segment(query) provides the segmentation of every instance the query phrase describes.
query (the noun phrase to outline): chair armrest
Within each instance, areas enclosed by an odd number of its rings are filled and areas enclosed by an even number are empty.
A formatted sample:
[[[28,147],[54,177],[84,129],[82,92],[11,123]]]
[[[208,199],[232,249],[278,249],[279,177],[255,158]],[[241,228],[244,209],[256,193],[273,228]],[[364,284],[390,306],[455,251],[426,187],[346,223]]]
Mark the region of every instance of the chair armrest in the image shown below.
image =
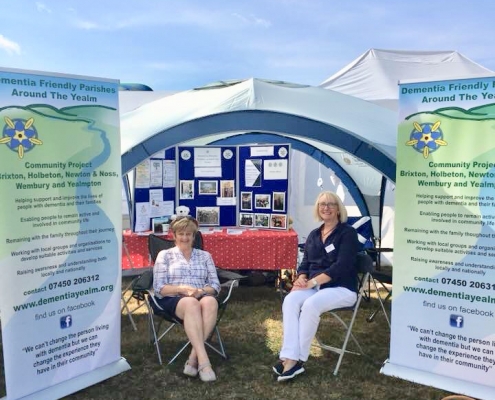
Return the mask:
[[[153,292],[150,290],[146,290],[146,292],[148,296],[149,301],[153,303],[153,306],[157,309],[161,311],[165,311],[163,309],[157,302]]]
[[[372,278],[377,280],[383,283],[388,284],[392,284],[392,275],[384,273],[380,271],[373,271],[371,274]]]
[[[233,288],[239,286],[239,280],[237,279],[235,279],[231,281],[227,294],[220,304],[223,306],[224,305],[228,302],[231,296]]]

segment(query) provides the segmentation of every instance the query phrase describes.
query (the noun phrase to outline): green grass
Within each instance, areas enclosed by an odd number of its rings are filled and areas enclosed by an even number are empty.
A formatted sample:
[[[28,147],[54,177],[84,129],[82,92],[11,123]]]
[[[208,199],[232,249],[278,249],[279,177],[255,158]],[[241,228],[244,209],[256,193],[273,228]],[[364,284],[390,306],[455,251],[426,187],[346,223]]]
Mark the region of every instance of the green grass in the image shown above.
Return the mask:
[[[433,388],[386,376],[380,374],[381,363],[388,357],[390,331],[382,313],[378,314],[373,322],[369,323],[365,319],[378,304],[376,299],[363,303],[360,313],[353,330],[358,340],[368,353],[368,357],[346,354],[337,377],[332,374],[338,355],[314,347],[307,363],[307,372],[290,382],[278,383],[274,377],[271,368],[276,361],[281,342],[281,301],[273,287],[237,287],[219,327],[230,359],[224,360],[215,354],[210,357],[218,378],[217,382],[206,384],[197,379],[182,375],[182,368],[187,356],[186,352],[171,366],[159,365],[154,348],[148,341],[146,315],[142,313],[135,314],[134,319],[138,326],[138,332],[133,331],[127,315],[122,315],[122,356],[126,358],[131,366],[131,370],[69,396],[71,400],[161,399],[276,399],[294,399],[395,400],[440,400],[450,393]],[[337,343],[342,337],[342,329],[325,316],[320,323],[319,336],[331,343]],[[162,344],[162,354],[165,360],[172,356],[182,343],[185,336],[182,329],[177,329],[166,342]]]

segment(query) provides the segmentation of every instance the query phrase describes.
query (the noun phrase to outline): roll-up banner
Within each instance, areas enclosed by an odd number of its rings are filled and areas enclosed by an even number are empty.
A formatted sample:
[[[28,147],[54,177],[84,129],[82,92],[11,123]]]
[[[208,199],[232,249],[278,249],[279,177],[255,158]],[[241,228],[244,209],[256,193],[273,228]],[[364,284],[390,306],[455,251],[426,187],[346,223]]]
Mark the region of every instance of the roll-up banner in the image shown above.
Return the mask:
[[[400,84],[400,109],[397,148],[397,181],[395,199],[395,260],[393,270],[393,297],[390,357],[382,369],[383,373],[481,399],[495,399],[495,124],[495,77],[483,77],[478,79],[468,79]]]
[[[121,217],[121,174],[118,99],[118,81],[40,72],[0,69],[0,210],[2,222],[0,226],[0,296],[2,336],[7,399],[59,398],[131,368],[120,355]]]

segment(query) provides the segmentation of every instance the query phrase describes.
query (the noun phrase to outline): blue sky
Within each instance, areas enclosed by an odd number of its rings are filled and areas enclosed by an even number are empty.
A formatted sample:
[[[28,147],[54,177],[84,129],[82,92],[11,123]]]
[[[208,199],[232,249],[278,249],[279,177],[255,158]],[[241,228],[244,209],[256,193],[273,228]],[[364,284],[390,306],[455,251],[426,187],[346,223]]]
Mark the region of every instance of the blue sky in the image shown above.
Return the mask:
[[[457,50],[467,57],[489,69],[495,70],[495,22],[495,0],[418,0],[414,1],[380,0],[158,0],[3,0],[0,30],[0,67],[17,68],[118,79],[124,83],[144,83],[156,90],[185,90],[220,80],[256,77],[316,85],[371,48],[411,50]]]

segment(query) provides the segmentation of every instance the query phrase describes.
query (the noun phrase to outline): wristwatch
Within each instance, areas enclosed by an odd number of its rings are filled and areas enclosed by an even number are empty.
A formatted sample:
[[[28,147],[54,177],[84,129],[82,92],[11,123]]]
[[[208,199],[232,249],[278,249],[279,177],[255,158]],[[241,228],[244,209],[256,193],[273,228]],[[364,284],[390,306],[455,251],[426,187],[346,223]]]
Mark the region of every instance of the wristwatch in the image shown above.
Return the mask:
[[[314,279],[311,279],[311,280],[313,287],[316,287],[318,285],[318,281],[317,283],[316,279],[312,278]]]

